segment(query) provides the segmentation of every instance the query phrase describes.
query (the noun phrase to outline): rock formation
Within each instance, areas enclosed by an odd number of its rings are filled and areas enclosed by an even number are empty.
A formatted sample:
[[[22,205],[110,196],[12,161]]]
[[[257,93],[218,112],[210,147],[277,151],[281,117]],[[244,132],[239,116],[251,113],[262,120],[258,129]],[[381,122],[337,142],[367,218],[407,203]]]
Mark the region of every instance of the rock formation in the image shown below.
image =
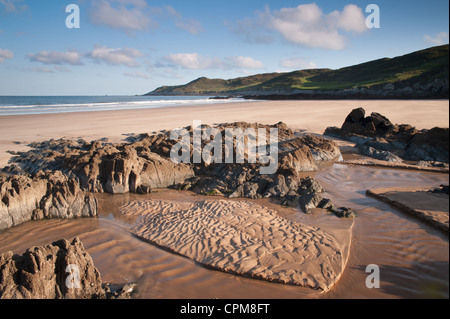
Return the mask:
[[[365,110],[362,108],[358,108],[351,111],[340,128],[336,127],[330,127],[325,130],[325,135],[340,137],[357,143],[357,147],[363,155],[391,162],[400,162],[404,160],[411,161],[433,162],[435,166],[440,164],[434,162],[449,163],[449,128],[433,128],[429,130],[425,129],[420,131],[408,124],[393,124],[384,116],[378,113],[373,113],[369,116],[365,116]]]
[[[29,248],[23,255],[16,255],[11,252],[0,254],[0,299],[89,299],[122,298],[129,296],[130,289],[122,290],[121,294],[104,289],[99,272],[95,266],[91,257],[86,251],[81,241],[76,236],[71,243],[65,239],[54,242],[50,245]]]
[[[249,147],[245,148],[243,162],[232,164],[226,164],[226,153],[223,148],[220,163],[210,163],[203,161],[193,164],[194,150],[192,143],[194,127],[190,126],[183,129],[190,135],[189,155],[190,163],[176,163],[170,159],[171,148],[181,140],[172,138],[173,131],[164,131],[154,135],[145,134],[129,137],[127,143],[112,144],[102,140],[89,142],[81,139],[77,140],[59,139],[30,144],[31,151],[15,153],[10,166],[5,167],[0,175],[0,229],[11,227],[31,219],[56,218],[92,217],[97,215],[97,203],[92,193],[105,193],[115,194],[131,192],[141,194],[149,193],[153,189],[172,187],[191,190],[204,194],[255,198],[270,197],[279,199],[285,204],[296,205],[303,194],[298,193],[298,187],[302,184],[299,173],[316,171],[321,161],[336,161],[340,156],[339,148],[333,141],[319,136],[295,133],[282,122],[272,125],[253,123],[238,122],[219,124],[214,126],[202,125],[200,133],[204,137],[215,131],[222,145],[226,145],[226,130],[231,129],[240,132],[266,132],[263,140],[260,136],[248,134],[244,136],[244,143],[252,142],[270,148],[269,132],[276,128],[278,135],[278,165],[274,174],[261,175],[260,170],[265,164],[260,161],[250,161]],[[238,142],[236,137],[232,141],[232,153],[236,162]],[[212,140],[204,138],[200,140],[202,150]],[[308,200],[308,211],[312,206],[317,207],[317,200]]]
[[[29,220],[36,220],[46,218],[63,218],[86,217],[93,217],[97,216],[97,202],[93,195],[83,192],[75,179],[70,179],[58,171],[45,173],[41,172],[32,178],[28,176],[0,174],[0,230],[18,225]]]
[[[153,188],[163,188],[193,176],[192,168],[187,165],[173,163],[170,159],[162,157],[151,151],[149,141],[145,140],[130,144],[126,143],[113,145],[94,141],[90,143],[83,140],[73,141],[61,139],[31,144],[34,149],[30,151],[19,154],[12,160],[26,172],[33,175],[45,170],[60,171],[69,177],[78,180],[81,188],[85,191],[96,193],[106,192],[112,194],[132,192],[139,193],[147,193]]]

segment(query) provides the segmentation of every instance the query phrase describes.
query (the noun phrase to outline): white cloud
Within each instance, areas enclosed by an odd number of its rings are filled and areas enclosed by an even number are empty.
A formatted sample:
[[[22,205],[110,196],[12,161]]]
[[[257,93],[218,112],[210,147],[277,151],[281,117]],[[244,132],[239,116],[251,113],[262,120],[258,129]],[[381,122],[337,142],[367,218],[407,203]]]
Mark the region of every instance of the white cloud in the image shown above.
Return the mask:
[[[77,65],[82,65],[81,58],[80,54],[76,51],[60,52],[54,52],[42,51],[35,54],[28,54],[29,60],[35,62],[40,62],[49,65],[60,65],[64,64]]]
[[[446,32],[440,32],[435,36],[433,37],[429,35],[428,34],[424,36],[424,40],[428,43],[435,45],[442,45],[449,42],[449,34]]]
[[[90,21],[95,24],[108,26],[114,29],[121,30],[127,32],[148,30],[154,24],[149,15],[145,10],[148,6],[146,1],[142,0],[112,0],[108,1],[104,0],[92,1],[93,5],[90,11]]]
[[[136,49],[126,48],[110,48],[103,46],[96,46],[93,51],[86,55],[91,58],[97,62],[104,62],[108,64],[117,65],[125,65],[131,67],[135,67],[140,64],[135,59],[144,56],[144,54]]]
[[[0,48],[0,63],[2,63],[7,59],[12,59],[14,56],[13,52],[9,50]]]
[[[204,30],[199,21],[189,18],[185,18],[182,14],[173,7],[169,5],[157,7],[150,7],[146,0],[90,0],[91,4],[89,14],[90,22],[94,24],[105,26],[113,29],[123,31],[130,35],[138,31],[148,31],[159,27],[157,20],[162,19],[169,19],[173,20],[174,24],[179,29],[185,30],[192,34],[197,34]]]
[[[236,30],[240,29],[244,31],[245,37],[248,42],[253,37],[257,43],[262,39],[268,40],[271,36],[267,32],[274,32],[280,35],[290,43],[299,44],[307,47],[339,50],[344,48],[346,44],[346,39],[342,31],[358,34],[367,31],[365,24],[365,18],[362,9],[352,4],[345,6],[342,11],[336,10],[328,14],[324,13],[316,3],[300,5],[294,8],[284,8],[272,11],[267,6],[264,12],[256,12],[257,17],[252,19],[248,18],[237,22]]]
[[[333,12],[328,15],[328,18],[330,18],[333,25],[346,31],[354,33],[362,33],[367,31],[366,18],[363,13],[362,9],[357,6],[353,4],[350,4],[345,6],[342,12],[336,11]]]
[[[221,68],[221,64],[222,64],[220,60],[208,57],[202,56],[197,53],[180,53],[176,54],[171,54],[165,57],[164,60],[171,64],[175,66],[179,66],[186,69],[208,69]]]
[[[315,63],[306,61],[304,58],[298,57],[294,57],[296,58],[287,58],[280,61],[280,66],[281,66],[288,69],[293,69],[297,70],[302,69],[314,69],[318,67]]]
[[[175,24],[177,28],[185,30],[192,34],[197,34],[204,30],[200,22],[196,20],[192,19],[187,19],[183,17],[181,13],[174,9],[172,6],[168,5],[166,8],[167,13],[175,20]]]
[[[150,77],[146,74],[141,72],[137,72],[131,73],[128,72],[124,73],[124,76],[137,78],[150,79]]]
[[[24,11],[29,8],[28,7],[28,6],[24,4],[20,4],[24,1],[22,0],[0,0],[0,7],[3,7],[3,11],[4,11],[7,13],[19,13]]]
[[[264,68],[264,64],[261,62],[250,57],[238,56],[232,56],[234,57],[229,57],[225,59],[230,68],[234,68],[253,69],[259,69]]]
[[[250,57],[238,56],[233,56],[222,59],[215,57],[211,57],[203,56],[197,53],[181,53],[177,54],[171,54],[165,57],[164,60],[169,63],[169,66],[176,66],[187,69],[237,69],[241,68],[254,69],[259,69],[264,67],[263,63]],[[158,63],[159,66],[165,66],[164,64]]]

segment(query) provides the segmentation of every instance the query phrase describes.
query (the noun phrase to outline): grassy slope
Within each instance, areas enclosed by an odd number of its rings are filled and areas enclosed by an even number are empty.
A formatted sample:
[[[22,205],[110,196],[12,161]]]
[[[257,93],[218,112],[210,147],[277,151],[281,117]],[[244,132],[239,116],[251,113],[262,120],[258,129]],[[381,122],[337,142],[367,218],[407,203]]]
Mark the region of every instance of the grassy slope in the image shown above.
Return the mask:
[[[308,78],[308,82],[303,85],[302,88],[308,89],[337,89],[350,88],[356,86],[365,86],[369,87],[376,84],[389,83],[410,79],[428,72],[430,77],[445,77],[445,68],[448,76],[449,56],[449,46],[445,45],[424,50],[391,59],[386,58],[336,70]]]
[[[268,73],[266,74],[259,74],[251,76],[227,80],[219,79],[209,79],[205,77],[202,77],[191,82],[185,85],[175,86],[169,87],[163,86],[150,93],[157,94],[206,94],[210,93],[214,94],[223,92],[227,92],[257,85],[265,82],[280,75],[280,73]]]
[[[336,90],[357,87],[369,87],[375,85],[407,80],[419,79],[423,81],[447,77],[449,73],[449,45],[444,45],[415,52],[395,58],[385,58],[335,70],[323,69],[304,70],[287,73],[268,73],[228,80],[200,78],[185,85],[159,88],[148,94],[221,94],[225,93],[229,94],[253,91],[278,92],[283,91],[288,92],[296,89],[319,90]]]

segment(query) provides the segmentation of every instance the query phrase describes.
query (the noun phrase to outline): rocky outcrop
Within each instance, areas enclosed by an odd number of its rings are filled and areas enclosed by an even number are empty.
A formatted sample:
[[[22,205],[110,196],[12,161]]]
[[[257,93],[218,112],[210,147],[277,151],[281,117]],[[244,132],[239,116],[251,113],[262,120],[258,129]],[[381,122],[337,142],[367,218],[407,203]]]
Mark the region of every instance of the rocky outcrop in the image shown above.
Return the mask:
[[[97,202],[93,195],[83,192],[76,180],[68,178],[58,171],[49,173],[40,173],[33,178],[26,176],[0,174],[0,230],[15,226],[29,220],[36,220],[46,218],[58,218],[93,217],[97,216]]]
[[[357,147],[361,154],[367,156],[377,159],[386,161],[400,163],[404,161],[400,158],[400,157],[389,151],[370,146],[370,142],[359,144],[358,143]]]
[[[0,255],[0,299],[97,299],[125,297],[127,293],[129,298],[130,289],[122,289],[123,293],[121,294],[104,289],[99,271],[95,266],[91,257],[86,251],[81,241],[76,237],[70,242],[65,239],[54,242],[50,245],[29,248],[22,256],[8,252]]]
[[[311,150],[306,146],[302,146],[292,151],[280,154],[278,166],[278,172],[281,174],[295,175],[301,172],[312,172],[317,170],[317,166],[314,160]]]
[[[148,140],[127,144],[119,144],[115,145],[103,143],[96,141],[89,143],[83,140],[73,141],[62,139],[30,144],[34,149],[30,151],[17,154],[13,161],[27,173],[34,175],[46,170],[59,171],[70,178],[79,181],[80,186],[84,191],[96,193],[106,192],[112,194],[132,192],[137,193],[148,193],[153,188],[164,188],[193,176],[192,168],[184,164],[175,164],[169,159],[152,152]]]
[[[309,134],[305,134],[305,135],[284,141],[280,142],[280,147],[281,151],[290,151],[307,147],[311,153],[313,160],[317,162],[331,160],[338,160],[341,154],[340,150],[336,143],[332,140],[322,137],[315,135]]]
[[[449,162],[449,128],[440,128],[436,127],[429,130],[423,130],[414,135],[409,144],[407,145],[406,150],[405,157],[411,160],[421,161],[422,160],[426,161]]]
[[[425,129],[420,131],[408,124],[393,124],[384,116],[378,113],[373,113],[369,116],[365,116],[365,110],[362,108],[358,108],[351,111],[340,128],[336,127],[330,127],[325,130],[325,135],[340,137],[357,143],[357,147],[363,155],[390,162],[400,162],[404,160],[411,161],[417,161],[449,163],[449,128],[433,128],[429,130]]]
[[[450,189],[449,185],[439,185],[441,186],[430,191],[431,192],[437,194],[444,194],[449,195],[449,191]]]
[[[333,141],[316,135],[300,134],[291,130],[282,122],[272,125],[266,125],[255,123],[238,122],[220,124],[213,126],[203,125],[200,129],[202,151],[210,143],[212,135],[219,136],[221,144],[230,147],[235,164],[227,164],[227,152],[223,148],[218,162],[206,162],[194,163],[194,150],[192,143],[194,128],[191,126],[184,128],[191,142],[188,148],[190,163],[175,163],[170,157],[174,145],[180,142],[181,137],[173,139],[173,131],[163,131],[158,134],[144,134],[128,137],[128,143],[111,144],[104,141],[92,141],[59,139],[30,144],[32,151],[15,153],[10,166],[4,168],[4,176],[0,181],[1,198],[0,211],[0,229],[11,227],[29,219],[88,217],[96,216],[97,203],[91,193],[104,193],[117,194],[130,192],[141,194],[149,193],[153,189],[172,187],[192,190],[201,194],[256,198],[278,198],[284,203],[295,204],[302,197],[297,188],[302,184],[299,173],[316,171],[321,162],[326,160],[337,161],[340,156],[339,148]],[[278,160],[273,174],[261,175],[260,169],[267,164],[261,161],[259,155],[256,161],[251,160],[249,147],[244,147],[243,161],[237,161],[236,155],[242,141],[247,145],[251,142],[264,147],[268,152],[271,142],[270,131],[276,129],[279,144],[277,156]],[[227,141],[228,129],[237,134],[230,145]],[[245,133],[242,140],[237,138],[238,132]],[[308,210],[311,205],[317,207],[318,203],[309,201]]]

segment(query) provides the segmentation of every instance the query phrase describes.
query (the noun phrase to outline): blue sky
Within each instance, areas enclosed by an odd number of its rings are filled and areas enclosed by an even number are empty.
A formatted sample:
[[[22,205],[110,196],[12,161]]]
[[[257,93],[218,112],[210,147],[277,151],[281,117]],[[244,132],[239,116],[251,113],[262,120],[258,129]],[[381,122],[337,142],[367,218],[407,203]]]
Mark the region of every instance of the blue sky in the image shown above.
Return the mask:
[[[200,0],[178,1],[130,0],[0,0],[0,95],[126,95],[143,94],[160,86],[183,84],[202,76],[213,78],[230,78],[266,72],[282,72],[310,68],[338,68],[385,57],[392,57],[449,42],[449,2],[445,0],[411,1],[343,1],[339,0],[321,1],[228,0],[224,1]],[[71,3],[80,7],[80,28],[66,28],[66,7]],[[368,29],[365,22],[367,16],[366,7],[372,3],[378,5],[380,12],[380,28]]]

